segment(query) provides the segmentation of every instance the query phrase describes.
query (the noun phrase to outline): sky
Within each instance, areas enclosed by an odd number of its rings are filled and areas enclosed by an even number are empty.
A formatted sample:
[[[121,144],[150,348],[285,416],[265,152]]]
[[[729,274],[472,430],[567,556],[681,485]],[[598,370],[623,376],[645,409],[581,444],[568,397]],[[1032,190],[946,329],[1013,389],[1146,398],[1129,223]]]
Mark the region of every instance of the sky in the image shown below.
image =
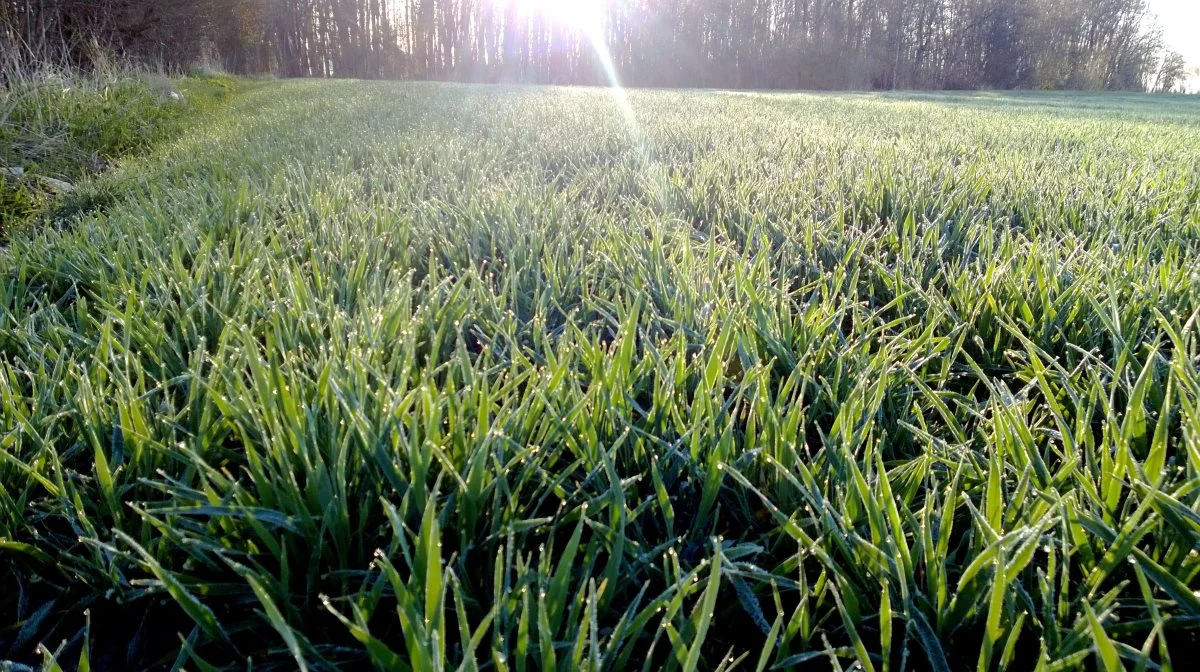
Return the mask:
[[[1200,67],[1200,0],[1148,0],[1151,11],[1157,15],[1160,23],[1164,29],[1165,38],[1170,47],[1181,53],[1192,67]]]

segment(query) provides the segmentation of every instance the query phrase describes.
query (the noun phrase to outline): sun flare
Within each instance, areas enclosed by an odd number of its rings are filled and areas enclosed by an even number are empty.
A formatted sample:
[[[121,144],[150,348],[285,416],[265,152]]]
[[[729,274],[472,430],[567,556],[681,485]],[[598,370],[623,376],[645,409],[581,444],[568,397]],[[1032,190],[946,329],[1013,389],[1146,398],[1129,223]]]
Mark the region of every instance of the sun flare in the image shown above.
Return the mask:
[[[604,22],[606,10],[610,0],[492,0],[495,5],[500,8],[514,7],[520,12],[527,15],[539,15],[556,24],[588,32],[599,30]]]

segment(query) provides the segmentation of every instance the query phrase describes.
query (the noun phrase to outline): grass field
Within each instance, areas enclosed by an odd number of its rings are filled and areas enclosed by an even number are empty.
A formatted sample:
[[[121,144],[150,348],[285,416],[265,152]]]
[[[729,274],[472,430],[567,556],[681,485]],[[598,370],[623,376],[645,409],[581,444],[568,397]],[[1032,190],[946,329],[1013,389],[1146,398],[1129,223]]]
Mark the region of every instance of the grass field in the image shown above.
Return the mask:
[[[53,669],[277,669],[704,670],[821,668],[908,669],[1186,669],[1200,633],[1200,99],[1069,95],[814,95],[632,91],[626,101],[602,89],[498,88],[424,84],[286,82],[257,86],[176,141],[86,184],[73,220],[14,240],[0,254],[0,657]]]

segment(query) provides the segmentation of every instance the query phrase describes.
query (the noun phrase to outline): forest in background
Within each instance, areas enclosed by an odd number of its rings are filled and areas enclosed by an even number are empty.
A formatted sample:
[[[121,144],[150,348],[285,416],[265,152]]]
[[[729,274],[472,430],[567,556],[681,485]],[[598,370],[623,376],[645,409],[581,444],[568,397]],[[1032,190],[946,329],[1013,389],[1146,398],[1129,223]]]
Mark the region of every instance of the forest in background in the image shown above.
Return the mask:
[[[1187,78],[1184,59],[1166,48],[1144,0],[613,0],[602,7],[603,21],[591,31],[565,23],[510,0],[0,0],[0,48],[32,59],[88,68],[99,52],[175,69],[209,61],[233,73],[307,77],[377,78],[573,84],[604,84],[608,78],[595,46],[603,43],[619,82],[633,86],[818,89],[970,89],[981,88],[1173,90]]]

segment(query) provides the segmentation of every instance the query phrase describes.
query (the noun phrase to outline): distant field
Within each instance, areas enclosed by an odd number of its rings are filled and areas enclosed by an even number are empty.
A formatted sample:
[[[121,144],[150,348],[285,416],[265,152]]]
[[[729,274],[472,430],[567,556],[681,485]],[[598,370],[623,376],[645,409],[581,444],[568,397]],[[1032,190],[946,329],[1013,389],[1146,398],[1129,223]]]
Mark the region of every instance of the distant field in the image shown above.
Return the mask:
[[[408,84],[282,82],[257,87],[174,143],[86,185],[70,203],[75,219],[0,249],[0,659],[107,669],[302,669],[681,670],[826,668],[905,669],[1187,669],[1200,629],[1200,98],[1052,94],[832,95],[633,91]]]

